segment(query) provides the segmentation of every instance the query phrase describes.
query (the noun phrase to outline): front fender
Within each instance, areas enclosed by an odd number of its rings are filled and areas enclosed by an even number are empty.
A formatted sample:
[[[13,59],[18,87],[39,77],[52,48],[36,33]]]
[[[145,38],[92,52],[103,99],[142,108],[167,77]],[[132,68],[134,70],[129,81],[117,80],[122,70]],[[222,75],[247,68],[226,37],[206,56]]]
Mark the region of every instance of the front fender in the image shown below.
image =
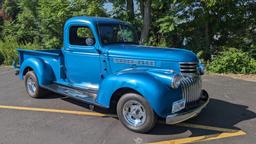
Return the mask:
[[[22,64],[20,68],[20,72],[19,76],[21,80],[22,78],[23,80],[24,72],[26,69],[27,68],[31,68],[35,73],[37,77],[38,81],[38,82],[40,86],[48,84],[54,80],[55,78],[52,70],[50,66],[51,65],[46,64],[42,59],[36,58],[27,58]]]
[[[152,108],[156,113],[158,115],[161,117],[166,117],[167,113],[171,111],[171,106],[173,102],[179,99],[180,99],[179,94],[181,92],[179,88],[178,89],[174,89],[170,88],[170,87],[155,76],[146,71],[130,71],[126,72],[123,72],[116,74],[111,75],[107,77],[102,81],[98,95],[97,100],[98,103],[106,107],[110,107],[110,101],[113,94],[113,93],[119,89],[124,88],[129,88],[134,90],[140,93],[149,103]]]

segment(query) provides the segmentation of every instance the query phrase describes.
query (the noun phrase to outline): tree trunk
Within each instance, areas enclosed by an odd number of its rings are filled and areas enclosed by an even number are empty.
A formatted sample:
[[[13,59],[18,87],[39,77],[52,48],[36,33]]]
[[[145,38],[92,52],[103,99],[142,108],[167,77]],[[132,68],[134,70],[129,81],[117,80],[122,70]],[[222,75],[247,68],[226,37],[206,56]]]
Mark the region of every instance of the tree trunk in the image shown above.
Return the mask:
[[[128,16],[129,20],[135,19],[134,18],[134,5],[133,0],[127,0],[127,6]]]
[[[204,36],[205,34],[205,49],[204,53],[205,51],[204,59],[208,60],[209,59],[211,58],[211,46],[209,40],[209,24],[207,20],[205,23]]]
[[[143,28],[142,30],[140,42],[143,43],[148,42],[149,34],[149,32],[151,24],[151,0],[146,0],[143,2],[144,7],[143,22]]]
[[[142,19],[144,16],[144,0],[140,0],[140,8]]]

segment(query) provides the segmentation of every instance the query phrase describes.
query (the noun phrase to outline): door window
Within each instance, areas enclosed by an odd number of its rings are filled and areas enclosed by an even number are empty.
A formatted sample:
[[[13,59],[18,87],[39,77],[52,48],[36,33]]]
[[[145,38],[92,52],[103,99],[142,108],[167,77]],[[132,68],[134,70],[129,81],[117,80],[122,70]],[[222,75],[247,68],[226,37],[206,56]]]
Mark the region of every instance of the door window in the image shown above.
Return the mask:
[[[84,26],[72,26],[69,31],[69,40],[71,45],[78,45],[87,46],[88,43],[85,42],[90,39],[91,41],[91,39],[95,41],[95,40],[91,31],[88,27]]]

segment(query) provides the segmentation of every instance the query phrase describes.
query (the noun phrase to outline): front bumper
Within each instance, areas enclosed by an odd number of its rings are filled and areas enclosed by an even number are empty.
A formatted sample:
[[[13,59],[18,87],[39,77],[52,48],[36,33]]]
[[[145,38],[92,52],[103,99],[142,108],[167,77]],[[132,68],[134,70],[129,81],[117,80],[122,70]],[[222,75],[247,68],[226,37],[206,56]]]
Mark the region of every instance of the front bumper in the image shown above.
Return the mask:
[[[182,122],[187,120],[198,115],[201,111],[204,107],[205,108],[208,103],[210,98],[209,97],[206,91],[204,90],[202,90],[200,102],[198,106],[192,109],[188,110],[187,111],[175,114],[169,115],[166,117],[166,123],[169,124],[174,124]]]

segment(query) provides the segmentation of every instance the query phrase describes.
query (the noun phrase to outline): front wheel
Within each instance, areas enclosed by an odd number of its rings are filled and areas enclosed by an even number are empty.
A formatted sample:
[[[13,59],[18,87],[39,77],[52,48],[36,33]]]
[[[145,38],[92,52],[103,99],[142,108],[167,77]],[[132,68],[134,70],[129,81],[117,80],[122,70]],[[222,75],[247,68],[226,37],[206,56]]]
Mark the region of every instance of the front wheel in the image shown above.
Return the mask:
[[[117,107],[117,112],[119,120],[121,121],[124,126],[133,131],[143,133],[150,131],[155,125],[157,118],[157,117],[147,101],[140,95],[135,93],[130,93],[122,95],[118,102]]]
[[[25,84],[26,90],[29,96],[35,98],[40,98],[45,96],[46,92],[47,91],[43,89],[39,86],[37,77],[36,76],[34,72],[32,71],[30,71],[26,73],[25,78]]]

